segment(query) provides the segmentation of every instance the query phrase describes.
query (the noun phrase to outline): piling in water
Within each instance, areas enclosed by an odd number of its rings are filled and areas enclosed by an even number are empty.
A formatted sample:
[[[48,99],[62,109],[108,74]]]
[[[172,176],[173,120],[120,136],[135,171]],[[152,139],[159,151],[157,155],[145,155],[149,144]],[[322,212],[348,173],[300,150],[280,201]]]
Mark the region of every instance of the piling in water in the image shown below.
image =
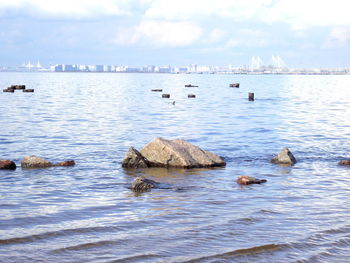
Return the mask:
[[[249,92],[248,95],[248,100],[250,101],[254,101],[254,93]]]

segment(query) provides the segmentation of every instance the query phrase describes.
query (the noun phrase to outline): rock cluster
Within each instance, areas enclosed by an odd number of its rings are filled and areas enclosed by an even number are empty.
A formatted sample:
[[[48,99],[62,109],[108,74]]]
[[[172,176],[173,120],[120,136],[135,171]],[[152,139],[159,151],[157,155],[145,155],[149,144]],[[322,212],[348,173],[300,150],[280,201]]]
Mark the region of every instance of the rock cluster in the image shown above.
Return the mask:
[[[57,166],[71,166],[75,165],[75,161],[74,160],[70,160],[58,163],[52,163],[45,159],[35,156],[27,156],[23,158],[21,162],[21,167],[24,168],[28,169],[41,168],[45,168]]]
[[[14,93],[15,90],[22,90],[24,92],[34,92],[34,89],[26,89],[25,85],[11,85],[11,86],[5,89],[3,89],[3,92],[9,92]]]
[[[197,168],[212,167],[225,166],[226,164],[222,158],[210,152],[205,151],[190,143],[180,139],[168,140],[161,138],[157,138],[150,142],[139,152],[133,148],[130,148],[126,154],[122,164],[123,167],[134,168],[145,168],[146,164],[147,167],[186,168]]]

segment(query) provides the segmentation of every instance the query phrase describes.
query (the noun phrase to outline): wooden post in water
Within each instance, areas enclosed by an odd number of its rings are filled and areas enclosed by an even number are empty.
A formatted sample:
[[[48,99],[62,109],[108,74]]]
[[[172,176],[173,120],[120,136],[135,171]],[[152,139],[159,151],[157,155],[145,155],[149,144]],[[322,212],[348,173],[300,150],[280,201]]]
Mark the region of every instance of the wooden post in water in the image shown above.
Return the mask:
[[[254,93],[249,92],[248,95],[248,100],[250,101],[254,101]]]

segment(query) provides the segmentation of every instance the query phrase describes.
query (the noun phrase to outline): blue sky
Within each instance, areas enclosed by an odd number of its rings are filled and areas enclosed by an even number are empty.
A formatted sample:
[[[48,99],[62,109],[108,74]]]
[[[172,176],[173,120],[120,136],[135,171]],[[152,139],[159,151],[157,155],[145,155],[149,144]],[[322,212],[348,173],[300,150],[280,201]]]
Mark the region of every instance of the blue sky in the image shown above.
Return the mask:
[[[0,0],[0,65],[17,65],[27,61],[35,62],[39,60],[44,65],[60,63],[73,64],[106,64],[140,66],[149,64],[177,66],[191,64],[225,66],[229,64],[236,66],[247,64],[252,56],[260,56],[265,64],[271,64],[271,55],[280,55],[290,67],[350,67],[350,61],[350,2],[344,0],[195,0],[38,0]]]

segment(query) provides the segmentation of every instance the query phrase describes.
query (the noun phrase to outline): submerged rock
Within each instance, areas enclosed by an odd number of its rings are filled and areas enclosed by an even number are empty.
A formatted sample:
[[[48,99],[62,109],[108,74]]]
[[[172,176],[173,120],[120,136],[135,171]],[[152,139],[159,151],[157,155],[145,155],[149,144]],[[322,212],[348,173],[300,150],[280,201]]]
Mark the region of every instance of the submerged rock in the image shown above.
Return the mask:
[[[142,192],[150,190],[151,188],[155,188],[158,187],[158,183],[152,180],[144,178],[140,176],[139,176],[135,178],[131,186],[131,189],[136,192]]]
[[[132,147],[130,147],[125,155],[124,159],[122,163],[122,167],[127,168],[147,168],[148,166],[147,161],[141,154],[141,153],[134,148]]]
[[[224,160],[219,156],[207,151],[202,150],[201,148],[183,140],[179,139],[172,140],[168,140],[161,138],[156,138],[156,139],[147,144],[140,152],[145,159],[146,157],[149,167],[161,167],[188,168],[197,168],[212,167],[225,166],[226,164]]]
[[[37,168],[47,168],[55,166],[71,166],[75,165],[75,161],[73,160],[69,160],[58,163],[55,164],[50,162],[47,160],[40,157],[34,156],[25,156],[21,162],[21,167],[24,168],[32,169]]]
[[[348,160],[342,160],[338,163],[339,165],[350,166],[350,159],[346,159]]]
[[[15,162],[14,162],[10,160],[0,160],[0,170],[14,170],[16,169],[16,165]]]
[[[73,166],[75,165],[75,161],[73,160],[66,160],[68,161],[64,161],[53,165],[54,166],[60,166],[64,167],[69,166]]]
[[[267,180],[263,179],[258,179],[253,177],[247,176],[239,176],[236,181],[239,184],[244,185],[255,184],[259,184],[267,182]]]
[[[285,148],[283,148],[276,156],[272,158],[271,162],[277,164],[293,165],[297,162],[294,156],[287,147]]]

